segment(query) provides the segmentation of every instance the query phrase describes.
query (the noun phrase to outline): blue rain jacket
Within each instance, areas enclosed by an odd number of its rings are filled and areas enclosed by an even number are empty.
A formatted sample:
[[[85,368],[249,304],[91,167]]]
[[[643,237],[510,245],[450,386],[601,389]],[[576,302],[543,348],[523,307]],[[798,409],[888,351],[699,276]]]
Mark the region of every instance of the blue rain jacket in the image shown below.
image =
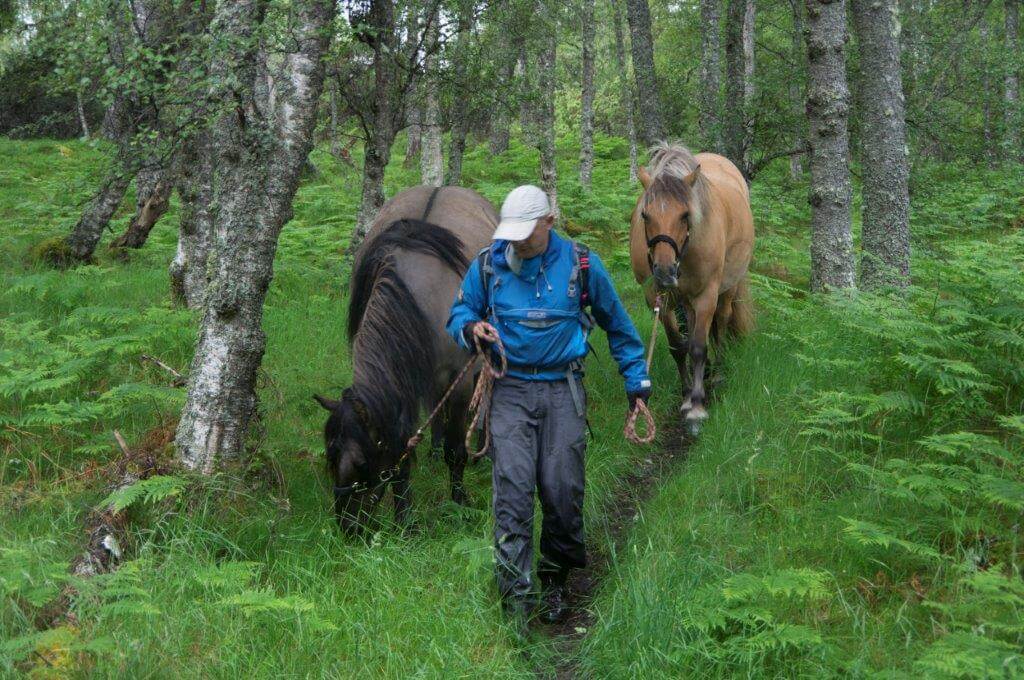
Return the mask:
[[[574,260],[573,243],[552,231],[548,248],[543,254],[522,261],[519,274],[509,268],[505,253],[509,242],[500,239],[491,245],[491,265],[494,271],[489,276],[489,296],[484,292],[479,258],[474,259],[456,296],[446,326],[448,332],[463,348],[470,349],[462,331],[468,323],[483,320],[490,299],[491,314],[488,320],[499,331],[510,366],[509,374],[520,379],[552,381],[566,378],[567,365],[586,356],[589,324],[581,312],[578,275],[573,283]],[[615,289],[608,273],[597,254],[591,251],[588,279],[590,308],[594,318],[607,334],[610,350],[625,380],[627,393],[639,393],[652,385],[645,366],[643,344]]]

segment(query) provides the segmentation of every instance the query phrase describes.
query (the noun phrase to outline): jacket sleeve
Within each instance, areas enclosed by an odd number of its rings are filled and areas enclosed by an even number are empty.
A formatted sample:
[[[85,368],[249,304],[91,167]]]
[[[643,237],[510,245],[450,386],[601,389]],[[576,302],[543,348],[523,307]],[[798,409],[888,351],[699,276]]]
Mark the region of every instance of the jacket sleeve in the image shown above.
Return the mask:
[[[607,335],[611,355],[617,363],[621,374],[625,380],[627,393],[632,394],[651,388],[651,382],[645,365],[644,346],[632,321],[625,309],[615,289],[608,272],[595,252],[590,251],[589,291],[592,313],[598,323]]]
[[[482,320],[486,310],[486,296],[482,286],[479,258],[473,260],[454,299],[446,326],[447,332],[460,346],[467,350],[471,349],[464,336],[463,331],[466,324]]]

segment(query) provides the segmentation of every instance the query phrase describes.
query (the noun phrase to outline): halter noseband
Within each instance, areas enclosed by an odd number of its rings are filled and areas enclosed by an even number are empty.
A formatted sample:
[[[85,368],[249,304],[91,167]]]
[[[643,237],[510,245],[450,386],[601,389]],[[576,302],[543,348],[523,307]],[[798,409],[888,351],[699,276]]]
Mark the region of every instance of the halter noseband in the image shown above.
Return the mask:
[[[649,267],[653,270],[653,259],[652,252],[654,247],[659,243],[665,243],[671,247],[675,255],[675,260],[677,264],[686,252],[690,238],[690,232],[688,228],[686,236],[681,247],[676,242],[672,237],[666,234],[658,234],[652,237],[647,240],[648,256]]]

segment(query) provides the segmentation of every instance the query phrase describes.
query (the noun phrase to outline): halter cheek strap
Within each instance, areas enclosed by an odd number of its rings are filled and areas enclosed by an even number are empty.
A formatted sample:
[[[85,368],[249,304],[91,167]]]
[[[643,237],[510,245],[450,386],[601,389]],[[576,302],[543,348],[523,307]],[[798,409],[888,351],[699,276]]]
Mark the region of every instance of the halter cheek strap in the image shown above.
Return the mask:
[[[675,261],[678,262],[686,252],[690,238],[690,233],[688,229],[686,236],[681,247],[677,245],[676,241],[670,236],[666,234],[658,234],[648,239],[647,243],[648,251],[647,255],[649,267],[653,270],[653,262],[652,249],[659,243],[665,243],[671,247],[675,255]]]

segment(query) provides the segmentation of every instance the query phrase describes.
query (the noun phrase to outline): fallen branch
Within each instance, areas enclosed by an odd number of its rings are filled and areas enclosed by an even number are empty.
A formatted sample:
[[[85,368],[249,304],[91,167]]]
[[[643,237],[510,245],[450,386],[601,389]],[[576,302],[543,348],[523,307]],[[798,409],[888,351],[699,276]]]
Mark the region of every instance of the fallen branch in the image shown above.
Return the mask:
[[[187,378],[181,373],[172,367],[158,359],[149,355],[142,354],[139,359],[144,362],[147,361],[152,363],[170,373],[173,376],[172,387],[183,387],[187,382]]]
[[[122,546],[125,538],[128,520],[125,512],[115,512],[109,507],[101,507],[93,510],[88,514],[84,523],[84,529],[88,536],[84,551],[72,560],[67,571],[76,578],[89,578],[116,570],[124,556]],[[107,489],[112,494],[139,481],[167,471],[167,466],[157,461],[156,453],[145,449],[131,450],[119,430],[113,430],[113,436],[122,455],[113,463],[114,480]],[[78,591],[74,583],[68,583],[54,600],[44,606],[35,621],[38,628],[54,628],[66,622],[75,623],[75,616],[71,609],[72,603]]]

